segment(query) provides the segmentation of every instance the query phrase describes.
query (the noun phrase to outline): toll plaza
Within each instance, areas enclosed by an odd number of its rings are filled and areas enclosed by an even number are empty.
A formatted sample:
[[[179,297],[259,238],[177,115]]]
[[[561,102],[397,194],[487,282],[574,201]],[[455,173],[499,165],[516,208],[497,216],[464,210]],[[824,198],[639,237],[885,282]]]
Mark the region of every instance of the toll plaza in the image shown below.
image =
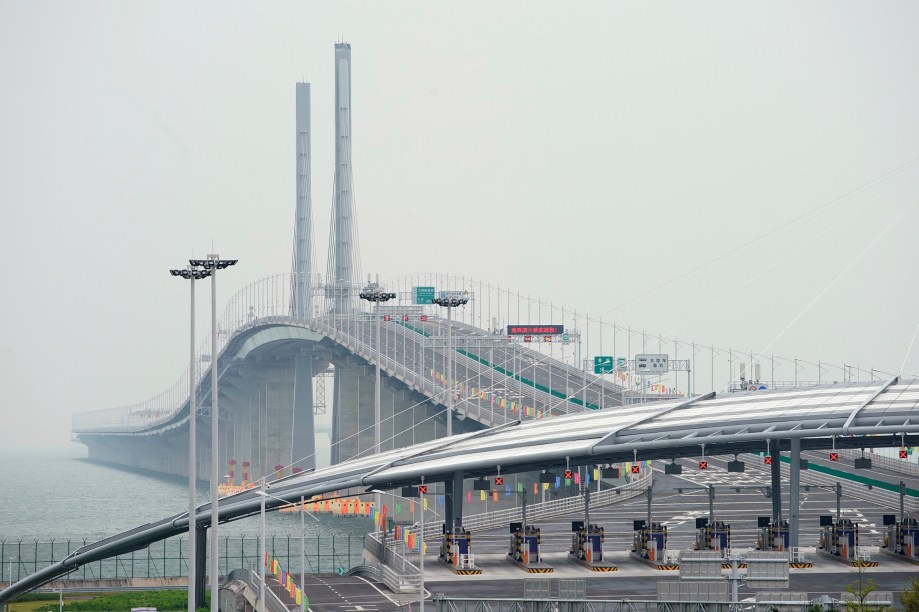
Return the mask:
[[[897,522],[895,515],[883,515],[883,521],[886,531],[881,549],[882,553],[905,561],[919,565],[919,519],[915,516],[908,516]]]

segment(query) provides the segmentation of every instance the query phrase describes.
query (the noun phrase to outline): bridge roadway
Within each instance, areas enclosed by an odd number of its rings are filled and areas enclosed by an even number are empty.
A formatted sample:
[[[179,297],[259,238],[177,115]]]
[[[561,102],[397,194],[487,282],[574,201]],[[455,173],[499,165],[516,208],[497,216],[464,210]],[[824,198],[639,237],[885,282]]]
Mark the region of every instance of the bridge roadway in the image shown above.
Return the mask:
[[[303,350],[308,352],[313,367],[325,368],[328,361],[337,364],[336,377],[355,377],[335,383],[334,434],[339,461],[373,450],[373,391],[361,390],[373,376],[368,366],[380,361],[386,395],[381,426],[382,449],[386,450],[443,435],[445,427],[446,382],[446,319],[435,316],[403,322],[400,315],[382,324],[381,342],[377,345],[375,316],[362,313],[353,315],[328,315],[307,321],[287,316],[269,316],[247,322],[226,339],[218,360],[221,413],[221,464],[248,452],[253,476],[270,471],[275,464],[290,465],[307,457],[305,465],[310,465],[313,445],[300,441],[312,426],[312,390],[301,393],[295,373]],[[455,390],[454,430],[461,432],[519,420],[584,411],[585,402],[590,409],[621,404],[622,388],[508,339],[456,321],[453,355]],[[183,399],[169,409],[151,400],[132,406],[75,415],[73,430],[78,439],[89,446],[91,458],[184,476],[187,457],[181,438],[188,421],[187,392],[172,390]],[[270,419],[252,418],[252,403],[261,403],[260,389],[272,380]],[[210,405],[211,368],[206,368],[197,386],[202,416]],[[276,378],[279,359],[290,361],[287,389]],[[204,457],[209,457],[207,428],[200,428]],[[259,449],[268,442],[278,448]],[[297,414],[281,415],[282,408]],[[416,395],[399,392],[406,388]]]
[[[512,412],[510,401],[533,408],[533,414],[564,414],[583,411],[585,402],[589,409],[621,405],[622,387],[604,379],[545,355],[505,336],[492,334],[471,325],[452,321],[453,367],[456,397],[455,408],[459,415],[472,418],[489,426],[528,416]],[[439,382],[431,386],[419,385],[417,390],[445,404],[447,383],[438,380],[447,374],[447,319],[430,315],[425,322],[415,319],[404,323],[396,313],[392,319],[381,324],[381,367],[388,374],[411,384],[418,377],[430,380],[432,370]],[[368,314],[351,317],[330,317],[316,323],[318,330],[329,333],[330,324],[336,327],[330,336],[352,346],[356,344],[360,355],[372,363],[376,362],[377,341],[375,319]],[[506,400],[507,406],[503,407],[471,393],[472,387]]]
[[[900,381],[896,378],[882,383],[852,383],[805,390],[731,395],[716,398],[713,394],[688,399],[562,416],[524,423],[513,422],[484,431],[461,434],[352,460],[315,471],[298,474],[272,482],[270,508],[318,494],[360,487],[389,489],[421,483],[445,482],[451,501],[445,505],[445,517],[449,524],[462,517],[463,479],[505,473],[574,466],[698,456],[707,450],[707,456],[761,451],[769,443],[775,455],[790,447],[793,462],[790,482],[795,485],[799,476],[793,464],[801,452],[832,448],[865,448],[919,444],[919,381]],[[86,546],[0,592],[0,603],[67,573],[85,563],[122,554],[187,531],[189,516],[181,513]],[[221,499],[219,519],[223,523],[259,513],[262,498],[251,490]],[[793,523],[798,514],[800,491],[790,485],[788,506]],[[209,524],[210,506],[200,505],[193,520],[204,530]],[[773,491],[781,491],[777,461],[770,474]]]

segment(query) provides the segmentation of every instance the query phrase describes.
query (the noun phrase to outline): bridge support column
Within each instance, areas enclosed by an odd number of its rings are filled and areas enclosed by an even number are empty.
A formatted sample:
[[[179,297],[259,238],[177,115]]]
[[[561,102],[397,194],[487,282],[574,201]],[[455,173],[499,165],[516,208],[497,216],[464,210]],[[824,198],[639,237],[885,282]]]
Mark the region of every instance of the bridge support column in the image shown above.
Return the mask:
[[[772,458],[771,471],[772,505],[772,517],[774,522],[780,521],[782,517],[781,488],[781,445],[778,439],[769,440],[769,451]]]
[[[789,546],[793,548],[798,547],[799,498],[800,488],[800,462],[801,442],[800,438],[792,438],[790,441],[790,468],[789,491]]]
[[[315,446],[313,392],[313,356],[311,351],[303,348],[295,358],[294,387],[294,400],[292,426],[292,462],[298,467],[307,470],[315,467]]]
[[[452,479],[445,480],[445,524],[448,530],[462,524],[463,483],[463,473],[460,471],[455,472]]]
[[[188,569],[195,572],[195,588],[194,599],[196,608],[205,608],[205,590],[206,592],[205,578],[207,563],[206,559],[207,555],[207,528],[197,525],[195,531],[196,537],[196,545],[194,563],[193,567]]]

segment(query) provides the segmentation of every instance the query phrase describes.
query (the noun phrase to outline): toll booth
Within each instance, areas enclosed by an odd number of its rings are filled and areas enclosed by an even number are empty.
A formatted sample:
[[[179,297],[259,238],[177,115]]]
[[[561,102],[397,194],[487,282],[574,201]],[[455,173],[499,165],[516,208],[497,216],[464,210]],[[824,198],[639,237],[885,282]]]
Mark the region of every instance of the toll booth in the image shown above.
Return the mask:
[[[881,552],[890,556],[912,563],[919,564],[919,520],[914,516],[906,517],[902,522],[897,522],[895,515],[883,515],[886,531]]]
[[[653,522],[649,526],[645,520],[637,520],[633,522],[634,536],[633,543],[630,553],[630,557],[659,569],[679,569],[679,565],[668,563],[666,559],[667,527],[659,523]]]
[[[859,534],[858,526],[849,519],[844,519],[834,522],[832,516],[820,516],[821,534],[817,549],[819,555],[854,566],[876,566],[878,562],[872,562],[858,557]]]
[[[757,538],[756,549],[758,550],[784,552],[788,551],[790,534],[788,520],[773,521],[771,517],[758,517],[758,523],[759,533]]]
[[[475,566],[472,551],[472,540],[471,533],[459,525],[450,531],[445,528],[438,559],[442,564],[458,574],[482,574],[481,569]]]
[[[572,543],[569,553],[569,559],[587,567],[592,571],[615,571],[619,569],[615,564],[605,561],[603,557],[602,545],[605,540],[605,530],[601,526],[590,524],[585,527],[584,521],[572,521]]]
[[[724,557],[724,551],[730,548],[731,539],[730,526],[722,521],[716,521],[709,523],[708,517],[696,518],[696,541],[694,547],[695,550],[717,551]]]
[[[518,521],[510,524],[510,543],[507,555],[509,560],[529,573],[552,573],[555,568],[543,562],[540,552],[541,536],[539,528],[532,525],[524,525]]]

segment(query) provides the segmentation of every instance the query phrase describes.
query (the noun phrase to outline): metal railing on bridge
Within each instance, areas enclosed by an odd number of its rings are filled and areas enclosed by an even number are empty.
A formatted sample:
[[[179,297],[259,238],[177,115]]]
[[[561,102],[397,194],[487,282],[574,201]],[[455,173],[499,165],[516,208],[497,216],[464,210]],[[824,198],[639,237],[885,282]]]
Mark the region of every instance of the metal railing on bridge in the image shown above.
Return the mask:
[[[441,274],[399,275],[383,283],[399,295],[398,303],[389,307],[394,313],[401,308],[417,311],[420,306],[413,303],[412,287],[430,285],[443,289],[465,289],[471,297],[469,307],[457,309],[457,324],[470,326],[501,337],[504,324],[560,322],[574,332],[576,339],[568,349],[560,343],[544,343],[521,348],[562,364],[573,373],[600,381],[603,377],[584,372],[593,334],[593,346],[604,346],[604,329],[611,354],[631,357],[633,353],[644,351],[668,352],[673,360],[688,355],[693,362],[692,371],[686,373],[686,383],[657,377],[658,387],[671,395],[684,392],[695,394],[707,386],[698,384],[697,377],[710,382],[710,390],[728,389],[737,381],[740,363],[764,362],[763,386],[774,390],[787,384],[776,378],[777,371],[800,388],[808,378],[824,385],[837,380],[849,382],[876,378],[888,374],[875,368],[865,369],[846,364],[836,365],[704,345],[698,342],[666,338],[569,311],[552,303],[534,299],[472,279]],[[125,406],[74,414],[72,428],[75,433],[116,431],[129,432],[151,428],[169,421],[187,404],[190,377],[199,387],[203,398],[209,391],[200,385],[208,375],[212,359],[221,353],[235,337],[255,327],[277,324],[290,324],[318,331],[339,330],[350,315],[366,316],[354,286],[353,312],[348,314],[329,314],[328,304],[335,301],[327,296],[321,278],[317,274],[311,284],[314,289],[313,303],[320,314],[301,319],[292,316],[291,297],[292,275],[285,273],[272,275],[249,284],[231,297],[218,320],[217,346],[211,347],[209,334],[199,346],[200,359],[193,370],[187,368],[173,385],[153,398]],[[405,377],[427,393],[444,393],[419,372],[391,358],[382,365],[398,376]],[[555,411],[572,408],[553,393],[544,398],[538,388],[529,389]],[[371,347],[351,336],[352,345],[366,358],[373,360],[375,355]],[[695,359],[700,351],[710,358]],[[607,384],[624,381],[607,379]],[[632,385],[632,378],[622,384]]]

